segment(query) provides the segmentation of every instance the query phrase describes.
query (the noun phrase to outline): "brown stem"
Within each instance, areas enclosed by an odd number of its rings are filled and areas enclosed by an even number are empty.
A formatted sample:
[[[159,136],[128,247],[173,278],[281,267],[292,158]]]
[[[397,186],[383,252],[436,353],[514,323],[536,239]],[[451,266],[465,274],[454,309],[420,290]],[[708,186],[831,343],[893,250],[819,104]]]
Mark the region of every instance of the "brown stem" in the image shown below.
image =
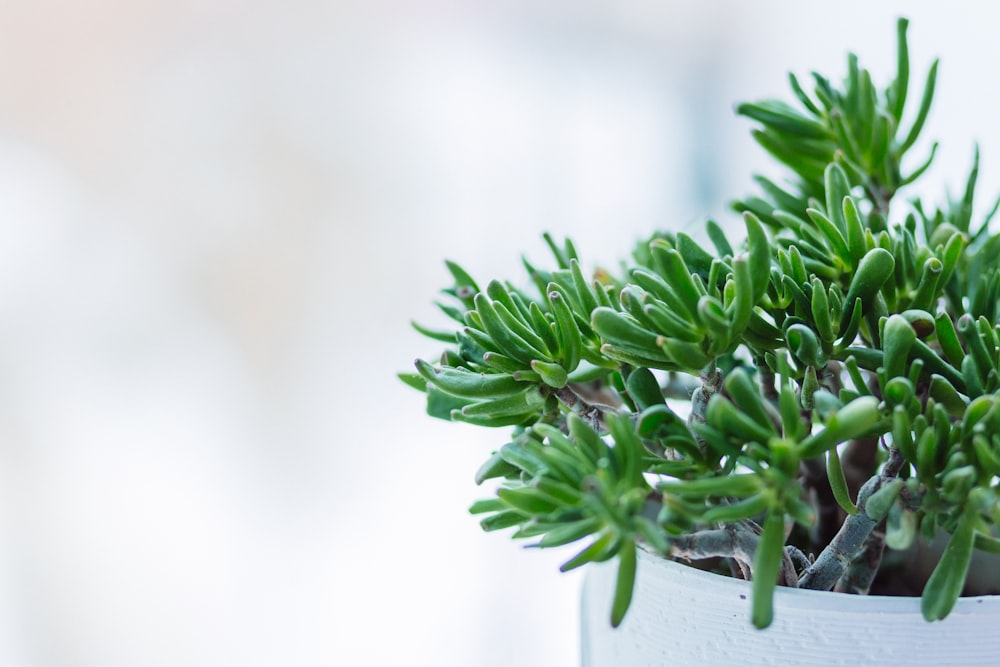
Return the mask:
[[[830,543],[836,535],[842,521],[841,517],[842,511],[832,491],[824,460],[820,458],[815,458],[801,461],[801,480],[804,486],[811,491],[816,511],[816,523],[812,538],[815,545],[821,547]]]
[[[880,567],[885,549],[885,521],[883,520],[872,531],[865,540],[860,552],[854,557],[835,587],[835,591],[864,595],[868,593]],[[905,461],[899,449],[894,447],[889,450],[889,457],[881,474],[887,478],[897,477]]]
[[[849,441],[841,454],[841,460],[848,487],[852,495],[856,497],[864,483],[875,473],[878,463],[877,459],[879,446],[879,438],[863,438]]]
[[[889,449],[889,458],[880,474],[874,475],[863,485],[858,493],[858,514],[847,516],[836,536],[820,554],[799,580],[799,587],[820,590],[829,590],[840,581],[850,567],[857,568],[845,585],[867,590],[878,569],[884,549],[884,533],[880,530],[873,538],[873,533],[881,522],[866,514],[867,500],[887,482],[897,476],[905,462],[902,455],[895,446]]]
[[[621,407],[620,399],[601,386],[593,386],[582,383],[570,383],[554,392],[557,398],[568,407],[576,411],[594,429],[600,431],[606,430],[603,416],[608,412],[617,412]]]
[[[696,388],[691,398],[691,410],[688,417],[688,425],[697,424],[705,424],[707,407],[711,397],[721,389],[723,379],[722,375],[713,362],[700,373],[701,385]],[[702,451],[707,451],[710,445],[695,431],[694,436]]]
[[[870,179],[865,188],[868,198],[872,202],[873,208],[873,213],[879,214],[884,219],[888,219],[890,202],[895,193],[893,189],[879,183],[875,179]]]
[[[885,548],[884,521],[878,528],[873,529],[865,541],[861,551],[851,562],[834,588],[835,591],[862,595],[868,594],[881,563]]]
[[[741,521],[718,529],[701,531],[677,537],[672,539],[669,554],[674,557],[690,561],[716,557],[730,558],[734,560],[744,578],[748,579],[752,577],[753,560],[760,538],[760,527],[750,521]],[[798,579],[793,562],[787,551],[783,551],[778,584],[787,587],[798,587]]]
[[[766,363],[762,355],[754,360],[760,374],[760,383],[763,397],[773,403],[777,403],[779,399],[779,394],[776,387],[776,376],[774,372]]]

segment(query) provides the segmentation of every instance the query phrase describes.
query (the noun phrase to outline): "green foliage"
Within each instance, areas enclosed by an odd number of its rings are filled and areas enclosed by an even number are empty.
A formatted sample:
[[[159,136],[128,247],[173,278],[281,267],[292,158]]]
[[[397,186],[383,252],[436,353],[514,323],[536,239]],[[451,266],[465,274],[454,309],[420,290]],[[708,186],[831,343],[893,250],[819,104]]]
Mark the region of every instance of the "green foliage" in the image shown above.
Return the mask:
[[[908,160],[929,114],[938,71],[934,61],[917,98],[912,100],[906,20],[898,21],[897,75],[882,89],[851,54],[842,84],[814,72],[812,93],[791,75],[793,103],[770,100],[740,105],[736,111],[756,124],[752,136],[791,173],[785,186],[756,176],[759,193],[736,202],[746,235],[734,245],[715,221],[705,224],[712,248],[702,247],[687,234],[658,231],[642,242],[620,272],[585,268],[573,243],[544,236],[553,256],[550,269],[523,260],[529,289],[492,279],[483,290],[466,270],[450,261],[449,302],[438,304],[453,330],[416,329],[446,347],[436,361],[417,360],[415,372],[399,374],[408,385],[426,393],[429,415],[489,427],[513,427],[510,441],[492,454],[476,474],[477,483],[496,480],[495,494],[471,507],[486,530],[514,529],[513,536],[545,549],[582,543],[561,569],[617,558],[619,569],[610,622],[616,626],[625,617],[635,582],[636,548],[679,559],[725,556],[753,578],[752,623],[769,626],[776,584],[866,591],[878,573],[879,556],[868,553],[874,529],[884,520],[886,547],[902,553],[917,540],[951,536],[923,591],[923,613],[929,621],[945,617],[962,591],[974,549],[1000,552],[1000,240],[987,226],[996,209],[974,224],[979,151],[961,196],[932,211],[919,199],[896,211],[896,193],[926,173],[937,144],[913,167]],[[708,545],[721,527],[743,536],[750,549]],[[800,571],[790,571],[787,547],[819,555]],[[843,453],[867,451],[867,468]],[[823,525],[839,512],[843,523]]]

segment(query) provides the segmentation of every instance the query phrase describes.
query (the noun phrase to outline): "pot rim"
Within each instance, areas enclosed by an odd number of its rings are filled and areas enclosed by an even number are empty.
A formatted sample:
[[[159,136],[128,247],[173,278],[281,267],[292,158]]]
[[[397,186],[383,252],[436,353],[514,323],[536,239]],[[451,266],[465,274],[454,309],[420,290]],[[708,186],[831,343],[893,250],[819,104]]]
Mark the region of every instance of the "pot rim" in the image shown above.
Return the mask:
[[[921,597],[874,595],[857,595],[839,592],[798,589],[778,586],[775,591],[775,605],[790,610],[809,610],[821,607],[827,610],[840,611],[847,613],[868,613],[921,616]],[[737,596],[749,600],[751,588],[750,582],[703,570],[683,562],[660,556],[643,548],[639,548],[640,567],[646,569],[659,569],[683,580],[683,586],[700,589],[704,594],[729,595]],[[986,613],[1000,615],[1000,595],[960,597],[949,616]]]

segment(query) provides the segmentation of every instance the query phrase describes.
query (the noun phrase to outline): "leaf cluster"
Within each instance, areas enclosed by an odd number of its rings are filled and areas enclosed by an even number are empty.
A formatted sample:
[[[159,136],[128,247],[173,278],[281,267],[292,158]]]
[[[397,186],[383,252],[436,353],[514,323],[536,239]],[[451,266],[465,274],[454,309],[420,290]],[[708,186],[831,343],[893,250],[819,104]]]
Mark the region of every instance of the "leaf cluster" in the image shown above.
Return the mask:
[[[579,545],[562,569],[617,558],[619,576],[610,620],[621,623],[633,593],[637,548],[681,559],[724,557],[738,575],[753,580],[753,623],[763,628],[772,622],[771,598],[776,584],[867,592],[879,570],[869,551],[884,531],[887,549],[904,553],[915,541],[945,535],[950,543],[922,591],[927,620],[946,617],[962,591],[974,549],[1000,552],[1000,344],[1000,236],[989,233],[991,213],[974,223],[979,151],[961,195],[934,209],[915,198],[898,210],[897,193],[927,173],[937,146],[914,166],[907,166],[931,108],[939,64],[932,63],[916,101],[910,100],[910,68],[905,18],[897,24],[897,72],[882,89],[852,54],[841,84],[814,72],[810,92],[791,74],[792,103],[770,100],[739,105],[736,111],[757,125],[752,134],[765,151],[789,170],[787,183],[756,176],[758,193],[733,203],[746,234],[738,245],[716,221],[705,223],[705,244],[682,232],[658,231],[642,242],[621,270],[586,269],[573,243],[544,236],[553,256],[546,269],[524,259],[524,285],[492,279],[482,287],[461,265],[446,262],[452,281],[438,305],[451,328],[414,327],[445,347],[437,359],[420,361],[400,379],[425,393],[431,417],[511,430],[508,443],[493,452],[477,473],[477,483],[495,480],[495,494],[471,507],[486,530],[506,529],[542,548]],[[848,464],[865,452],[866,465]]]

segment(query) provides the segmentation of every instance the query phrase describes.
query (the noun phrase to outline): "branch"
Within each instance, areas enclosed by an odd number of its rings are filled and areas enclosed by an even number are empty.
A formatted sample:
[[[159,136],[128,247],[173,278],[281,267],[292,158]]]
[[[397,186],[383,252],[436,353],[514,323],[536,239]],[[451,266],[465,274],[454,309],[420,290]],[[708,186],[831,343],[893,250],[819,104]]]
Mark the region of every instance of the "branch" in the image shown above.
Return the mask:
[[[697,389],[698,383],[692,376],[681,373],[672,372],[669,376],[668,381],[663,385],[662,390],[664,397],[668,399],[677,399],[687,401],[691,401],[693,392]]]
[[[701,385],[694,390],[691,399],[691,410],[688,417],[688,425],[706,423],[706,411],[710,398],[721,389],[723,379],[722,374],[717,368],[714,362],[713,362],[700,373]],[[710,447],[698,433],[694,431],[695,438],[704,453]]]
[[[863,544],[861,552],[853,559],[843,575],[834,587],[836,591],[852,594],[865,595],[870,591],[871,585],[878,571],[885,548],[885,530],[875,529],[869,535]]]
[[[841,460],[848,487],[853,494],[859,493],[861,487],[876,471],[878,466],[877,459],[879,444],[878,438],[860,438],[849,441],[841,454]]]
[[[702,531],[671,538],[669,555],[686,560],[699,560],[715,557],[724,557],[734,559],[745,579],[751,579],[753,561],[760,539],[760,527],[749,521],[742,521],[734,524],[728,524],[722,528]],[[790,587],[798,587],[798,582],[793,563],[787,551],[783,551],[782,563],[779,573],[779,585]]]
[[[621,401],[602,386],[592,386],[582,383],[569,383],[565,387],[555,390],[556,397],[569,408],[574,410],[593,428],[599,432],[606,431],[604,415],[609,412],[618,413],[621,407]]]
[[[840,525],[840,517],[841,509],[834,496],[829,480],[824,460],[820,457],[802,460],[800,470],[803,484],[812,491],[814,504],[816,508],[817,519],[813,537],[813,545],[825,545],[830,543],[834,538]]]
[[[864,549],[867,553],[866,545],[871,544],[869,558],[858,563],[857,568],[867,568],[867,572],[863,577],[860,571],[854,572],[848,580],[848,586],[854,582],[864,586],[864,578],[869,577],[868,586],[880,564],[882,549],[875,549],[875,544],[869,542],[873,532],[880,522],[869,516],[866,510],[868,499],[886,483],[897,476],[904,462],[902,455],[896,447],[892,447],[882,473],[871,477],[860,489],[857,502],[858,512],[852,516],[847,516],[836,536],[820,554],[799,580],[799,587],[817,590],[831,590]]]

